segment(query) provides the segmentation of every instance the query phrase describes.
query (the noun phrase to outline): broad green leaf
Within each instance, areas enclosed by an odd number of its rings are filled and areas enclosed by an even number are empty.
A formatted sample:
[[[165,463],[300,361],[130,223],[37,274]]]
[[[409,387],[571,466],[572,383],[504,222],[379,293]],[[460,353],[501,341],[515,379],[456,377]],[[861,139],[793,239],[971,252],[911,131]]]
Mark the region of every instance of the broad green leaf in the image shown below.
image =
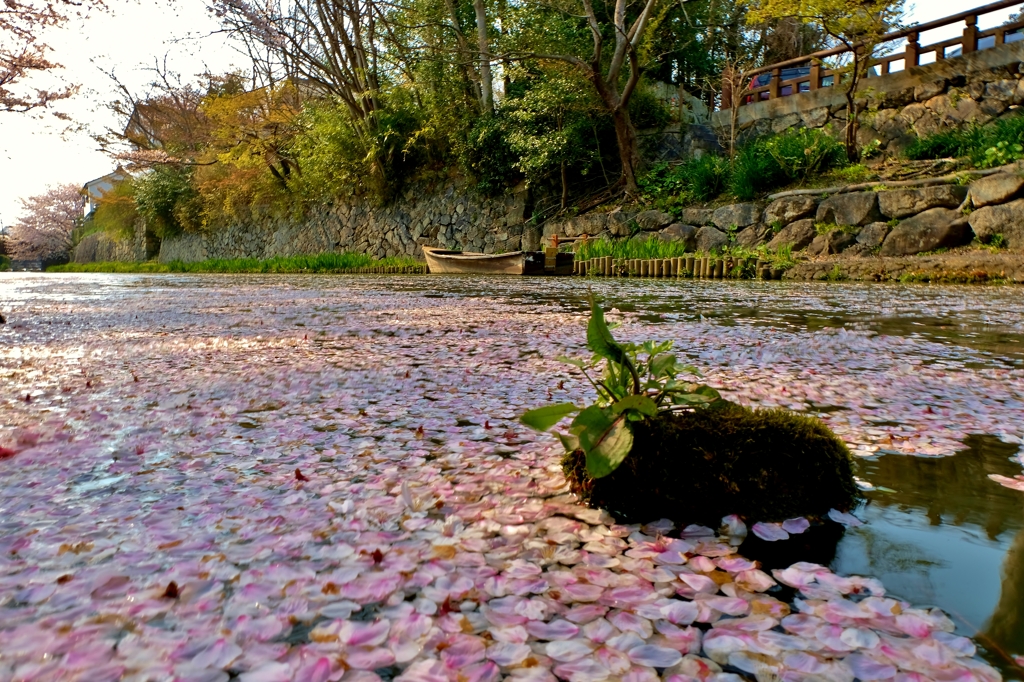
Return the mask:
[[[587,347],[596,354],[612,362],[631,369],[633,364],[627,352],[614,340],[606,323],[603,312],[592,295],[590,299],[591,307],[591,315],[587,331]]]
[[[561,442],[566,452],[572,452],[580,448],[579,438],[571,434],[566,434],[556,431],[555,434]]]
[[[583,369],[590,367],[594,363],[588,364],[583,360],[576,359],[565,356],[560,356],[556,357],[557,361],[577,367]]]
[[[528,411],[520,417],[520,421],[529,427],[539,431],[546,431],[554,426],[565,417],[578,411],[578,407],[571,403],[563,403],[547,406]]]
[[[676,393],[672,395],[672,402],[675,404],[705,405],[714,401],[714,399],[700,394],[692,393]]]
[[[619,416],[601,435],[592,445],[589,449],[585,448],[587,472],[594,478],[601,478],[610,474],[618,467],[629,453],[633,444],[633,433],[624,416]]]
[[[597,405],[591,405],[580,412],[573,421],[570,426],[570,433],[579,436],[585,450],[590,442],[585,440],[582,434],[588,431],[599,434],[608,428],[611,424],[613,420],[606,411],[605,409]]]
[[[644,415],[652,417],[657,416],[658,409],[656,403],[649,397],[642,395],[630,395],[616,402],[610,407],[615,414],[620,414],[628,410],[635,410]]]
[[[705,396],[714,400],[722,399],[720,393],[715,389],[707,385],[703,385],[696,389],[695,393]]]
[[[663,354],[654,357],[650,362],[650,374],[656,377],[673,376],[678,372],[677,365],[677,357],[673,354]]]

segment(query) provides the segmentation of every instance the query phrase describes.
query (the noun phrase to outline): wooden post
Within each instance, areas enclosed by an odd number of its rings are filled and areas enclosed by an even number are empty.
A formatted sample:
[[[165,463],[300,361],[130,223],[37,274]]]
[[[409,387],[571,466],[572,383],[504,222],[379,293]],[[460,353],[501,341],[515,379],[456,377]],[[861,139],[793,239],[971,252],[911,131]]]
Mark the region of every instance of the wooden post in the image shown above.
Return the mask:
[[[904,69],[908,69],[919,65],[919,52],[920,46],[918,42],[919,38],[919,34],[915,32],[908,35],[905,51]]]
[[[604,275],[610,277],[612,274],[612,257],[608,256],[604,258]]]
[[[775,67],[771,72],[770,92],[769,99],[775,99],[780,97],[781,68]]]
[[[695,257],[686,257],[686,274],[693,277],[694,271],[694,267]]]
[[[970,16],[965,19],[966,26],[963,32],[961,55],[977,51],[978,40],[977,21],[977,16]]]
[[[820,88],[821,78],[820,72],[821,70],[821,63],[819,59],[814,59],[811,61],[810,74],[810,80],[809,89],[813,91]]]

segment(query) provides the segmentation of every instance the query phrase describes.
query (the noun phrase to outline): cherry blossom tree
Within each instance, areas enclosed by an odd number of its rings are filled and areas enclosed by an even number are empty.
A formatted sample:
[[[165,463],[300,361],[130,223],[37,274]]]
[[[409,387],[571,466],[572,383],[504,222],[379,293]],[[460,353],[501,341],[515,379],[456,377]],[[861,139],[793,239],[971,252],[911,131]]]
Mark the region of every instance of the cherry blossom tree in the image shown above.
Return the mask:
[[[0,112],[25,112],[42,107],[71,96],[78,90],[76,85],[66,85],[53,90],[20,87],[25,79],[34,74],[48,72],[61,66],[46,57],[51,48],[43,40],[42,34],[47,28],[63,25],[74,16],[79,16],[91,8],[105,8],[104,0],[3,0],[0,4]]]
[[[83,209],[83,199],[80,188],[72,183],[49,188],[45,193],[21,200],[23,214],[16,223],[12,225],[8,247],[11,257],[17,260],[65,261],[69,257],[72,246],[72,231],[80,223]]]

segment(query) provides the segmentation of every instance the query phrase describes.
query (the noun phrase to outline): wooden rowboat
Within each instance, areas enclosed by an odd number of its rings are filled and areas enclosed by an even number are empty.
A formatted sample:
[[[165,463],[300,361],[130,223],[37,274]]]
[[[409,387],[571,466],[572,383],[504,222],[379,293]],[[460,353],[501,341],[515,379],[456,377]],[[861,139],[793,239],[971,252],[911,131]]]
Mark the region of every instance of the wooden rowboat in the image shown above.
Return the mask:
[[[529,252],[519,251],[501,254],[486,254],[445,250],[429,247],[422,247],[430,273],[449,274],[516,275],[545,275],[543,252]],[[563,274],[564,267],[562,255],[568,257],[568,274],[572,274],[571,254],[559,254],[559,266],[553,274]]]

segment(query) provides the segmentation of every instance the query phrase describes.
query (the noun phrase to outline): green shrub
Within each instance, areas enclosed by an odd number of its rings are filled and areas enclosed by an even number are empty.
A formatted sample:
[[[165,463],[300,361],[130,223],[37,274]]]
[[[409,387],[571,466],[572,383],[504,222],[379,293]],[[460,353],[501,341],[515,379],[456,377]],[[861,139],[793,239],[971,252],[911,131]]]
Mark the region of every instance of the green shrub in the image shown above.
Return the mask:
[[[11,258],[5,255],[0,255],[0,272],[6,271],[10,270],[11,264]]]
[[[140,215],[146,220],[147,226],[158,237],[162,239],[186,231],[194,231],[200,229],[202,224],[202,210],[201,199],[192,182],[194,171],[193,167],[182,167],[166,165],[156,167],[146,174],[134,180],[134,200]]]
[[[1024,157],[1024,116],[1017,114],[990,123],[983,126],[974,125],[959,129],[942,131],[916,140],[906,150],[905,155],[908,159],[915,160],[945,158],[966,158],[975,166],[984,168],[1002,165]]]
[[[728,185],[731,171],[728,159],[712,155],[705,155],[680,164],[672,165],[665,163],[657,164],[638,180],[641,191],[646,199],[664,210],[669,210],[689,204],[708,201],[720,195]]]
[[[662,100],[655,95],[650,89],[642,88],[634,92],[628,105],[628,109],[632,123],[638,130],[653,129],[662,130],[672,121],[672,113]]]
[[[116,184],[112,189],[101,196],[96,209],[88,223],[100,230],[117,239],[129,238],[134,234],[135,224],[139,217],[138,209],[135,199],[135,182],[130,178]]]
[[[795,129],[783,133],[754,140],[740,148],[733,165],[730,189],[740,200],[751,200],[761,194],[797,181],[804,181],[812,176],[845,166],[847,161],[843,145],[826,132],[814,129]]]
[[[495,116],[479,118],[468,132],[465,142],[459,149],[459,160],[464,170],[476,178],[478,189],[488,195],[494,195],[518,183],[524,177],[516,165],[519,159],[512,148],[506,133],[506,121],[500,113]]]

